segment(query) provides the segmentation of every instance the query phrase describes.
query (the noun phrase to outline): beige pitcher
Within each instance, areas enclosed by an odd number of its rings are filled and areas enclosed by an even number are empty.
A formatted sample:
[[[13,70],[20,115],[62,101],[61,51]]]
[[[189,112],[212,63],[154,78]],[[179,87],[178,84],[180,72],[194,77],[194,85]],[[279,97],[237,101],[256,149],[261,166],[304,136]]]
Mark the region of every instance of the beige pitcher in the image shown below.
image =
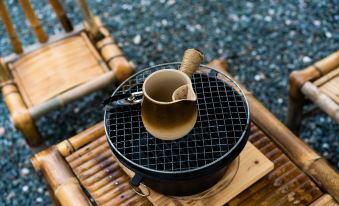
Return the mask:
[[[145,80],[143,86],[143,99],[141,109],[141,114],[143,123],[147,131],[155,137],[164,140],[173,140],[178,139],[188,134],[194,126],[197,120],[197,115],[198,115],[196,103],[197,97],[193,89],[191,79],[192,75],[198,68],[203,59],[203,56],[201,52],[195,49],[189,49],[185,51],[180,70],[172,69],[166,69],[157,71],[148,76]]]

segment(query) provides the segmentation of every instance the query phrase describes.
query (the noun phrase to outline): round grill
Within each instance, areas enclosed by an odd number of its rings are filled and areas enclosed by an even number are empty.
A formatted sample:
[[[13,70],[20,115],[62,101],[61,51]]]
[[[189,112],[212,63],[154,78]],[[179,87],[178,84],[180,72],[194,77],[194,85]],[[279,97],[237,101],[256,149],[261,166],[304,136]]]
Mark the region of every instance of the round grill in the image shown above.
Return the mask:
[[[249,124],[249,116],[248,105],[243,93],[240,89],[230,78],[219,72],[206,66],[201,66],[192,78],[193,87],[197,95],[198,118],[194,128],[189,134],[180,139],[172,141],[165,141],[155,138],[147,132],[143,125],[141,118],[141,105],[127,106],[111,110],[105,112],[105,118],[106,132],[111,146],[114,152],[130,163],[145,170],[174,173],[179,173],[201,169],[209,165],[228,154],[245,135]],[[142,91],[142,87],[144,79],[153,72],[162,69],[179,69],[181,63],[171,63],[156,66],[139,72],[127,80],[117,88],[113,95],[117,95],[128,94],[133,92]]]

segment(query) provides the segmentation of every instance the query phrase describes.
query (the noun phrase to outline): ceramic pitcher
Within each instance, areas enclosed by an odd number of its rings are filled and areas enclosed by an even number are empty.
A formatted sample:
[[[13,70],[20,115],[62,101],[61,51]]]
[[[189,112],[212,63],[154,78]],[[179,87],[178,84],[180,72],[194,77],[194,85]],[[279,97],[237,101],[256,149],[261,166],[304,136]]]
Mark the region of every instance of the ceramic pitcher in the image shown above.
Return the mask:
[[[194,126],[197,120],[197,115],[198,115],[196,102],[197,98],[192,86],[191,78],[193,74],[198,68],[203,59],[203,56],[201,52],[195,49],[188,49],[185,52],[181,66],[179,70],[173,69],[166,69],[157,71],[148,76],[145,80],[143,86],[143,99],[141,109],[141,114],[143,123],[147,131],[155,137],[164,140],[174,140],[182,137],[188,134]]]

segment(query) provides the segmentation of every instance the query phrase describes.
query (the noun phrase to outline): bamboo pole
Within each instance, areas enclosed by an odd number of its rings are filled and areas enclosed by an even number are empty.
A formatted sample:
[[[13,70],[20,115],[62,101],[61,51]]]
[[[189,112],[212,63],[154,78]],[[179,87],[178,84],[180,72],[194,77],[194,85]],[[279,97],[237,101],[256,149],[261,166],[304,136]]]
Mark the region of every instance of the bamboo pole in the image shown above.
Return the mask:
[[[1,57],[0,60],[0,88],[5,84],[11,81],[10,75],[8,69],[8,68],[3,59]]]
[[[305,82],[309,81],[313,81],[330,72],[339,66],[339,50],[335,52],[303,70],[295,71],[290,74],[289,81],[289,95],[288,112],[286,122],[287,127],[291,129],[295,134],[299,133],[302,117],[302,110],[305,100],[303,95],[301,92],[301,88]]]
[[[288,108],[286,120],[286,124],[289,129],[296,135],[299,135],[299,133],[302,121],[303,113],[303,108],[305,101],[305,99],[303,95],[301,94],[300,93],[298,97],[294,97],[290,95],[289,94],[288,101]]]
[[[292,161],[296,164],[317,183],[321,187],[327,191],[339,202],[339,175],[335,171],[324,159],[297,137],[289,130],[272,114],[250,93],[246,90],[246,95],[248,99],[250,107],[251,119],[283,150]]]
[[[104,88],[111,84],[114,81],[115,77],[114,73],[110,71],[105,73],[94,79],[80,85],[53,98],[33,107],[29,108],[29,112],[33,119],[37,119],[43,115],[62,107],[69,103],[70,103],[80,98],[96,91]]]
[[[33,166],[37,172],[41,172],[45,178],[49,185],[53,191],[56,197],[63,206],[71,206],[75,205],[84,206],[90,206],[91,204],[89,200],[82,190],[80,185],[78,181],[74,176],[71,170],[68,166],[55,147],[52,147],[37,154],[31,159]]]
[[[324,94],[315,86],[310,82],[306,82],[302,87],[301,89],[302,93],[318,106],[320,109],[324,111],[339,124],[339,105],[334,102],[331,98]]]
[[[91,37],[96,37],[98,35],[99,31],[99,27],[95,21],[93,16],[90,10],[89,11],[87,0],[77,0],[78,3],[85,19],[85,20],[89,25],[89,32],[90,30]]]
[[[128,61],[121,50],[114,42],[114,41],[111,36],[108,36],[103,39],[97,42],[96,46],[100,52],[106,62],[114,73],[115,76],[118,83],[122,82],[134,73],[134,65],[129,62]]]
[[[294,163],[317,183],[318,186],[322,188],[334,197],[339,202],[339,174],[318,154],[299,138],[296,136],[268,110],[243,86],[238,83],[244,92],[248,100],[250,108],[251,119],[261,130],[265,132],[270,139],[275,142]],[[339,58],[339,52],[337,52],[335,57]],[[321,65],[325,65],[324,61],[322,61]],[[331,56],[332,59],[335,56]]]
[[[339,67],[336,68],[336,69],[325,75],[313,82],[313,83],[316,87],[320,87],[321,86],[332,79],[333,78],[339,75]]]
[[[100,122],[93,126],[76,135],[69,139],[65,140],[58,144],[56,146],[61,155],[64,157],[68,156],[66,161],[72,161],[79,157],[78,155],[73,155],[73,158],[71,154],[83,146],[96,139],[97,139],[105,134],[103,123],[104,122]],[[103,136],[102,141],[105,141],[105,138]]]
[[[5,0],[0,0],[0,13],[2,21],[4,25],[6,31],[9,37],[11,43],[13,47],[13,49],[16,54],[20,54],[23,53],[23,49],[21,43],[15,30],[11,21],[11,19],[5,6],[4,1]]]
[[[43,43],[47,41],[48,39],[48,37],[44,31],[29,1],[30,0],[19,0],[20,3],[24,12],[30,23],[32,28],[36,35],[39,41],[39,42]]]
[[[328,194],[323,194],[323,195],[311,204],[310,206],[339,206],[339,204],[334,201],[332,197]]]
[[[36,147],[42,144],[42,140],[33,120],[30,115],[24,102],[16,86],[12,84],[8,84],[3,86],[2,91],[3,97],[6,104],[10,112],[12,121],[13,121],[15,127],[19,129],[23,134],[28,144],[32,147]]]
[[[64,9],[58,0],[49,0],[49,2],[54,10],[61,24],[66,32],[71,32],[73,29],[73,27],[71,23],[64,10]]]

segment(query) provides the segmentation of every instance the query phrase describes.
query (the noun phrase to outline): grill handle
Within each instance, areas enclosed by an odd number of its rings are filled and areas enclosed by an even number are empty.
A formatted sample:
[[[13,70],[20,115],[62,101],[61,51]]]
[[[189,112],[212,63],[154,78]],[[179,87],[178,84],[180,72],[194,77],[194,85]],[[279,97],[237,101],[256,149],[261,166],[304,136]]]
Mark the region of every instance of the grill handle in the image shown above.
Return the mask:
[[[144,184],[142,182],[143,177],[141,175],[135,174],[131,180],[130,179],[129,183],[133,190],[136,194],[142,197],[146,197],[150,195],[150,191],[148,187]],[[145,188],[146,192],[146,193],[143,192],[139,187],[139,186],[143,186]]]

